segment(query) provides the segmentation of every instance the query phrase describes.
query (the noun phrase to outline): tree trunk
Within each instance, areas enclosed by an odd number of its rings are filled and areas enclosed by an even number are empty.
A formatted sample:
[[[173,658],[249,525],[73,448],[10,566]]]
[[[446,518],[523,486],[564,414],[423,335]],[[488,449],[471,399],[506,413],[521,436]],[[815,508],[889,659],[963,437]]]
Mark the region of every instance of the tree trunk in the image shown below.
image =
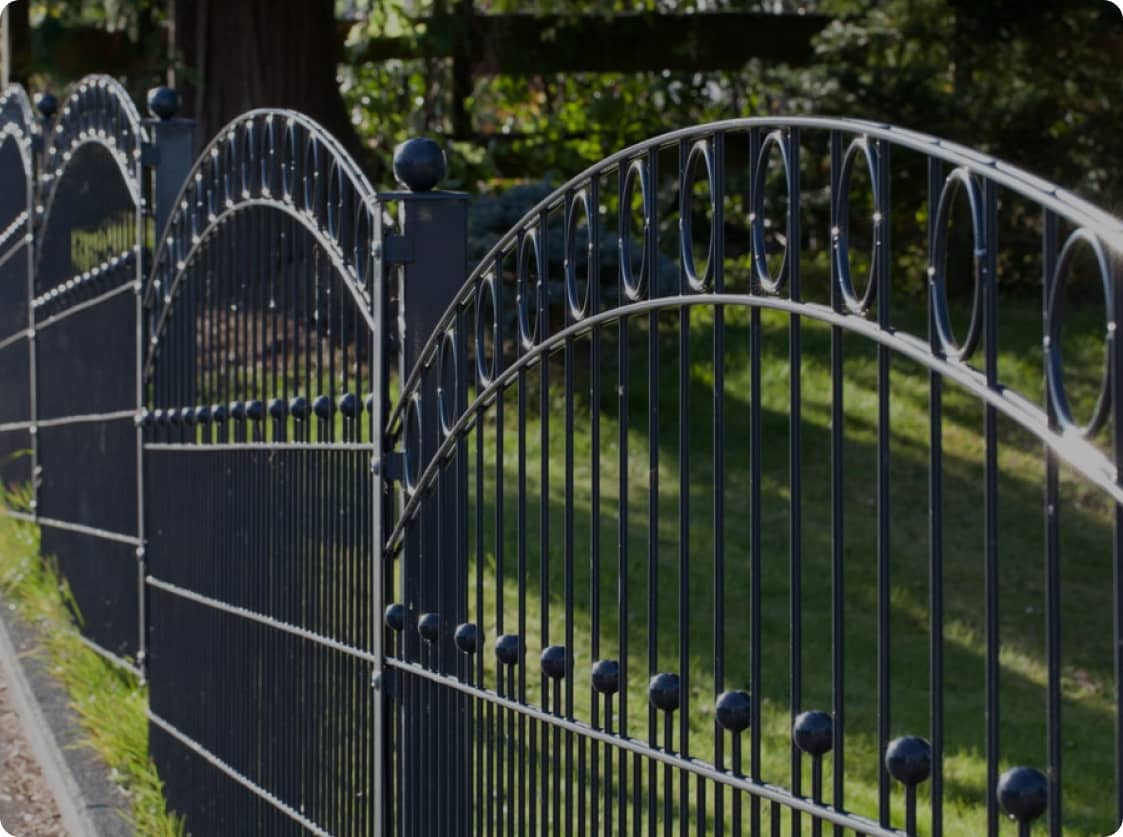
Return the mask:
[[[182,62],[175,78],[183,102],[181,114],[196,119],[199,148],[232,119],[251,108],[272,107],[295,109],[311,117],[333,134],[364,165],[367,161],[342,99],[337,78],[339,39],[332,0],[174,0],[174,50]]]
[[[3,45],[5,52],[4,59],[7,78],[3,80],[5,84],[15,82],[27,86],[32,64],[31,43],[31,34],[29,22],[29,2],[15,2],[8,5],[3,12],[7,26],[7,43]]]

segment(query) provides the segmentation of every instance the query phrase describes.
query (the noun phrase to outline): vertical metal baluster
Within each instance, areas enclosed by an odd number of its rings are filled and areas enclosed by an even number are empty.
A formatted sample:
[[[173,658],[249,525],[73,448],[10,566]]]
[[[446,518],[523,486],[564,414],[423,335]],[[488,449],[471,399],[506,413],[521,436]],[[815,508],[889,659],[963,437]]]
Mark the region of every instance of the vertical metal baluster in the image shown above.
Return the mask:
[[[928,372],[929,386],[929,610],[929,646],[930,732],[932,748],[931,781],[931,833],[942,834],[943,775],[942,770],[944,713],[943,689],[944,675],[943,648],[943,479],[942,436],[942,375],[933,369]],[[940,160],[928,158],[928,200],[927,204],[929,255],[930,266],[935,258],[936,218],[943,175]],[[942,353],[934,316],[935,300],[930,291],[928,302],[928,331],[930,352],[937,357]]]
[[[800,316],[793,314],[789,319],[789,606],[790,632],[790,718],[793,723],[802,709],[802,432],[802,337]],[[790,302],[801,302],[801,202],[800,135],[799,128],[790,128],[786,135],[788,159],[787,279]],[[791,791],[796,797],[802,794],[802,753],[793,743],[791,747],[790,766]],[[794,837],[802,832],[800,814],[791,811],[791,832]]]
[[[617,344],[618,473],[617,524],[617,615],[619,638],[619,728],[621,737],[629,737],[627,708],[628,685],[629,551],[629,482],[628,478],[629,390],[629,317],[621,316],[618,321]],[[621,837],[627,837],[628,796],[627,757],[623,751],[619,760],[618,795],[618,832]],[[625,224],[629,222],[623,196],[626,167],[622,165],[617,169],[618,221],[618,254],[620,237],[624,236]],[[623,280],[622,258],[618,264],[617,287],[617,305],[623,305],[626,298]],[[637,754],[633,759],[637,769],[641,761]],[[639,811],[635,810],[635,820],[639,819]],[[599,218],[599,207],[594,208]],[[638,769],[633,775],[638,778]]]
[[[1060,498],[1058,464],[1056,456],[1051,447],[1044,445],[1045,477],[1044,502],[1045,530],[1045,603],[1047,676],[1046,697],[1047,731],[1047,776],[1049,784],[1048,825],[1051,837],[1061,837],[1062,786],[1062,733],[1061,652]],[[1042,219],[1043,314],[1043,335],[1049,335],[1048,309],[1057,263],[1057,215],[1044,209]],[[1057,418],[1046,379],[1043,384],[1045,409],[1051,431],[1060,432]]]
[[[600,433],[602,340],[601,325],[595,325],[590,336],[590,392],[589,396],[591,453],[590,472],[590,508],[592,512],[590,554],[591,658],[594,662],[600,658],[601,608],[601,552]],[[588,186],[587,205],[589,212],[587,219],[588,255],[586,262],[586,316],[594,316],[600,311],[600,222],[599,217],[600,177],[594,174]],[[599,837],[602,815],[600,800],[599,746],[594,743],[591,747],[592,802],[593,836]],[[612,834],[612,793],[611,789],[612,749],[606,745],[604,752],[605,786],[603,820],[605,835]],[[605,703],[605,729],[611,733],[611,697]],[[597,724],[597,695],[590,686],[590,698],[593,709],[593,725]]]
[[[844,547],[844,478],[843,465],[844,443],[843,410],[843,333],[839,326],[831,326],[831,368],[832,388],[831,411],[832,585],[832,667],[833,687],[832,700],[834,721],[833,726],[833,782],[834,806],[841,810],[844,806],[844,763],[845,675],[844,638],[845,634],[844,603],[845,554]],[[842,159],[841,136],[836,130],[830,133],[831,211],[832,239],[840,222],[837,203],[840,190],[839,177]],[[840,313],[842,306],[837,265],[832,251],[831,268],[831,303],[834,310]],[[813,785],[816,772],[822,770],[818,758],[813,765]],[[842,829],[838,825],[834,829],[835,837],[841,837]],[[816,819],[814,824],[817,829],[821,821]]]
[[[658,624],[659,486],[659,314],[657,310],[649,314],[648,353],[648,444],[649,454],[648,477],[648,627],[648,658],[649,678],[659,671],[657,651]],[[657,262],[657,231],[658,227],[656,205],[658,151],[654,150],[648,153],[647,168],[650,185],[644,206],[645,222],[645,256],[644,260],[650,299],[659,296]],[[648,784],[649,796],[648,800],[649,836],[654,837],[656,825],[656,803],[657,769],[655,761],[649,761]],[[657,716],[654,708],[649,705],[649,742],[652,747],[657,746]]]
[[[690,556],[690,476],[689,437],[690,331],[690,307],[684,305],[679,308],[679,387],[678,422],[679,470],[678,619],[679,666],[682,690],[682,710],[679,715],[679,748],[683,758],[689,758],[689,650],[690,592],[689,576]],[[684,197],[685,190],[693,187],[687,169],[689,146],[686,140],[680,140],[678,149],[680,226],[684,222],[680,214],[686,205]],[[689,771],[679,770],[679,828],[687,829],[689,821]],[[685,272],[685,266],[680,258],[679,269],[679,293],[685,296],[689,289]]]
[[[484,508],[484,475],[485,467],[484,444],[484,421],[486,409],[478,394],[487,386],[479,371],[487,365],[487,359],[477,357],[476,392],[479,403],[475,418],[475,577],[475,616],[481,638],[485,636],[486,626],[484,603],[484,567],[485,563]],[[485,788],[490,792],[490,787],[485,780],[485,734],[484,719],[487,709],[482,703],[477,706],[474,756],[476,776],[475,811],[475,833],[481,836],[484,832]],[[482,691],[486,686],[484,675],[483,641],[475,656],[475,682]],[[482,290],[477,295],[477,306],[476,315],[486,327],[482,304]],[[482,332],[478,336],[477,353],[485,354],[485,347]],[[501,265],[498,260],[493,269],[497,282]]]
[[[999,810],[994,789],[997,785],[999,762],[999,642],[998,535],[998,445],[997,410],[988,403],[984,408],[985,478],[984,498],[985,508],[985,592],[986,656],[986,699],[987,825],[989,837],[997,837],[999,825]],[[985,273],[983,280],[985,371],[987,386],[993,390],[998,387],[997,282],[996,270],[997,264],[997,200],[996,187],[991,180],[985,180],[983,192],[986,236]]]
[[[720,695],[725,687],[725,396],[725,307],[719,304],[714,306],[714,319],[712,351],[714,376],[713,387],[713,441],[712,456],[713,478],[713,588],[714,592],[713,639],[714,695]],[[713,194],[712,239],[714,243],[712,272],[714,293],[725,293],[724,276],[725,240],[724,217],[725,175],[725,132],[719,132],[713,139]],[[715,835],[722,837],[725,827],[724,783],[714,782]],[[721,726],[714,720],[714,766],[722,772],[725,768],[724,737]]]
[[[505,389],[498,388],[495,395],[495,501],[494,518],[495,540],[495,587],[496,633],[501,636],[506,633],[505,624],[505,484],[504,480],[505,402]],[[496,707],[498,740],[495,748],[496,752],[497,804],[499,808],[497,816],[497,826],[502,834],[504,807],[509,807],[510,789],[506,780],[509,775],[504,769],[505,751],[509,744],[504,735],[505,711]],[[503,356],[502,341],[497,341],[495,351],[497,379],[503,368]],[[501,323],[501,276],[497,275],[496,288],[497,302],[496,309],[497,323]],[[502,694],[504,690],[504,667],[500,665],[497,669],[497,690]]]
[[[749,502],[750,532],[750,602],[749,606],[750,636],[750,694],[752,698],[750,730],[750,777],[755,781],[761,781],[761,750],[760,697],[762,693],[761,590],[762,579],[761,556],[761,482],[762,478],[761,411],[761,311],[758,305],[753,304],[750,308],[749,350],[750,354],[750,493]],[[750,834],[761,834],[760,798],[753,794],[750,799]],[[750,137],[750,159],[759,161],[761,145],[759,129],[753,128]],[[761,292],[755,281],[752,286],[753,295]]]
[[[877,471],[878,633],[878,777],[879,823],[888,828],[890,815],[890,779],[883,757],[890,741],[890,659],[891,655],[890,562],[891,513],[890,508],[890,348],[880,343],[877,348],[878,368],[878,422],[877,427],[878,467]],[[876,181],[873,185],[879,216],[875,221],[875,239],[877,319],[879,327],[886,331],[890,329],[890,259],[889,148],[887,143],[879,141],[876,146]]]
[[[1112,546],[1113,623],[1115,698],[1115,769],[1116,819],[1123,821],[1123,504],[1115,503],[1114,511]],[[1120,271],[1115,258],[1108,262],[1111,273],[1109,286],[1116,289],[1112,299],[1112,320],[1113,328],[1108,349],[1110,353],[1110,392],[1113,406],[1112,443],[1112,456],[1116,471],[1116,486],[1123,486],[1123,340],[1118,339],[1118,328],[1123,322],[1123,294],[1118,291],[1119,275]]]

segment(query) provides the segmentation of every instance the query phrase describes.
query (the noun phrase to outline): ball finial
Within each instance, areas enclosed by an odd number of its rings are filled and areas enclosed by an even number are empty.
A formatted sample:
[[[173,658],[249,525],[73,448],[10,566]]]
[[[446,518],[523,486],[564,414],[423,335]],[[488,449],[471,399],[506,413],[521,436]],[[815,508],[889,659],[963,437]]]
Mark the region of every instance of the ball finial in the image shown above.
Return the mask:
[[[893,740],[888,745],[885,756],[886,769],[893,777],[906,786],[914,786],[926,780],[931,775],[931,748],[929,742],[919,736],[905,736]]]
[[[821,757],[833,747],[833,718],[828,714],[821,711],[808,711],[800,714],[793,723],[793,740],[800,750],[814,757]]]
[[[997,788],[997,797],[1002,808],[1011,817],[1020,823],[1028,823],[1040,816],[1046,809],[1048,802],[1048,781],[1041,771],[1031,767],[1019,766],[1008,770],[1000,776]]]
[[[50,120],[58,110],[58,101],[56,97],[49,92],[40,92],[35,95],[34,102],[36,108],[44,119]]]
[[[446,158],[443,149],[434,140],[427,138],[414,138],[401,143],[395,150],[393,161],[393,168],[396,181],[412,192],[429,192],[444,178],[447,168]]]
[[[167,86],[158,86],[150,89],[147,94],[147,105],[149,113],[154,117],[165,121],[171,119],[177,111],[179,106],[179,97],[177,92]]]

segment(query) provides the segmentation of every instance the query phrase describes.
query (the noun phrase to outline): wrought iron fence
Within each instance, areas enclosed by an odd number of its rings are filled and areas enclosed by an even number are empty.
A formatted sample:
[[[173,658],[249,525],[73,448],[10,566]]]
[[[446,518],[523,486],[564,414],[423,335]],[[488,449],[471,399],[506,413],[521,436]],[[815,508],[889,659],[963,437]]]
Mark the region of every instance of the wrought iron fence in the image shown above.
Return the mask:
[[[809,118],[747,118],[675,131],[609,156],[538,202],[473,268],[467,260],[468,195],[438,191],[445,156],[431,141],[407,142],[394,163],[403,191],[377,192],[330,134],[298,113],[251,111],[224,128],[189,167],[189,125],[173,121],[174,94],[157,90],[145,124],[113,81],[86,79],[64,105],[35,174],[36,125],[21,90],[4,95],[0,150],[6,201],[0,283],[12,335],[0,344],[2,372],[29,406],[0,428],[6,450],[29,442],[37,489],[35,509],[99,647],[135,659],[149,683],[152,756],[194,833],[723,833],[1002,834],[1006,812],[1021,832],[1101,829],[1122,815],[1123,457],[1123,351],[1115,341],[1121,222],[1059,189],[975,151],[882,124]],[[1030,317],[1006,289],[1033,272],[1043,295]]]

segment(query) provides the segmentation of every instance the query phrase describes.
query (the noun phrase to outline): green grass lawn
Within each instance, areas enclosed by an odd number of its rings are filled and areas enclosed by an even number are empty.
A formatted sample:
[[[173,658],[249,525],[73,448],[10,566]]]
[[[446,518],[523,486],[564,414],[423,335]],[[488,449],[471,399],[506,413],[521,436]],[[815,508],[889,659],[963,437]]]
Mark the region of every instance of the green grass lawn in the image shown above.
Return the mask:
[[[622,627],[628,633],[627,735],[648,738],[648,596],[656,598],[656,671],[682,672],[681,654],[689,659],[689,745],[692,756],[714,759],[713,699],[720,688],[748,688],[751,655],[749,317],[746,309],[725,311],[724,577],[715,583],[713,309],[698,307],[690,316],[688,381],[680,381],[678,312],[664,313],[659,320],[659,425],[654,438],[648,432],[648,318],[630,324],[628,496],[621,502],[616,325],[602,330],[600,389],[590,397],[589,335],[574,342],[573,509],[571,534],[567,533],[564,362],[556,355],[549,368],[548,482],[541,479],[540,369],[527,372],[525,610],[529,702],[541,700],[538,655],[547,629],[550,643],[565,644],[567,591],[574,602],[575,715],[588,721],[592,660],[619,657]],[[984,685],[983,410],[973,397],[949,384],[944,387],[943,459],[945,704],[944,833],[968,835],[985,829]],[[1096,490],[1062,468],[1063,797],[1066,834],[1099,835],[1114,829],[1112,735],[1111,503]],[[1000,724],[1002,769],[1019,763],[1046,768],[1043,459],[1041,443],[1007,420],[999,419]],[[845,548],[846,808],[877,817],[877,359],[875,347],[852,335],[845,339]],[[929,735],[929,384],[925,369],[894,356],[891,383],[891,735]],[[788,317],[764,311],[761,336],[760,661],[764,781],[790,786],[789,380]],[[830,328],[804,320],[802,369],[802,708],[832,710],[831,640]],[[496,407],[489,407],[483,425],[485,470],[483,498],[476,497],[476,432],[468,445],[469,543],[475,545],[477,500],[483,503],[485,561],[480,568],[470,547],[469,616],[485,626],[488,687],[496,687],[491,637],[520,631],[517,385],[503,396],[503,493],[496,491]],[[1041,307],[1015,299],[1002,301],[1000,381],[1041,403]],[[1065,351],[1077,413],[1087,408],[1103,357],[1097,310],[1072,309],[1066,317]],[[593,507],[592,407],[600,403],[599,506]],[[619,585],[620,508],[628,509],[626,592]],[[649,455],[653,442],[658,455],[657,517],[652,524]],[[924,335],[924,310],[915,304],[894,321]],[[724,637],[724,681],[714,682],[714,639]],[[930,833],[927,782],[919,791],[921,833]],[[680,478],[685,453],[689,515],[679,518]],[[893,824],[903,828],[903,792],[893,787]],[[679,642],[680,597],[688,608],[685,650]],[[694,781],[683,807],[696,819]],[[824,788],[830,799],[832,761],[825,758]],[[548,520],[548,548],[539,548],[542,518]],[[599,537],[599,567],[592,568],[592,538]],[[566,591],[566,539],[574,555]],[[804,759],[804,792],[810,789],[809,759]],[[681,389],[688,393],[687,414],[678,409]],[[502,540],[497,539],[496,513],[503,509]],[[680,423],[686,420],[688,445],[680,445]],[[476,583],[483,588],[483,612],[476,603]],[[719,602],[725,618],[715,625]]]

